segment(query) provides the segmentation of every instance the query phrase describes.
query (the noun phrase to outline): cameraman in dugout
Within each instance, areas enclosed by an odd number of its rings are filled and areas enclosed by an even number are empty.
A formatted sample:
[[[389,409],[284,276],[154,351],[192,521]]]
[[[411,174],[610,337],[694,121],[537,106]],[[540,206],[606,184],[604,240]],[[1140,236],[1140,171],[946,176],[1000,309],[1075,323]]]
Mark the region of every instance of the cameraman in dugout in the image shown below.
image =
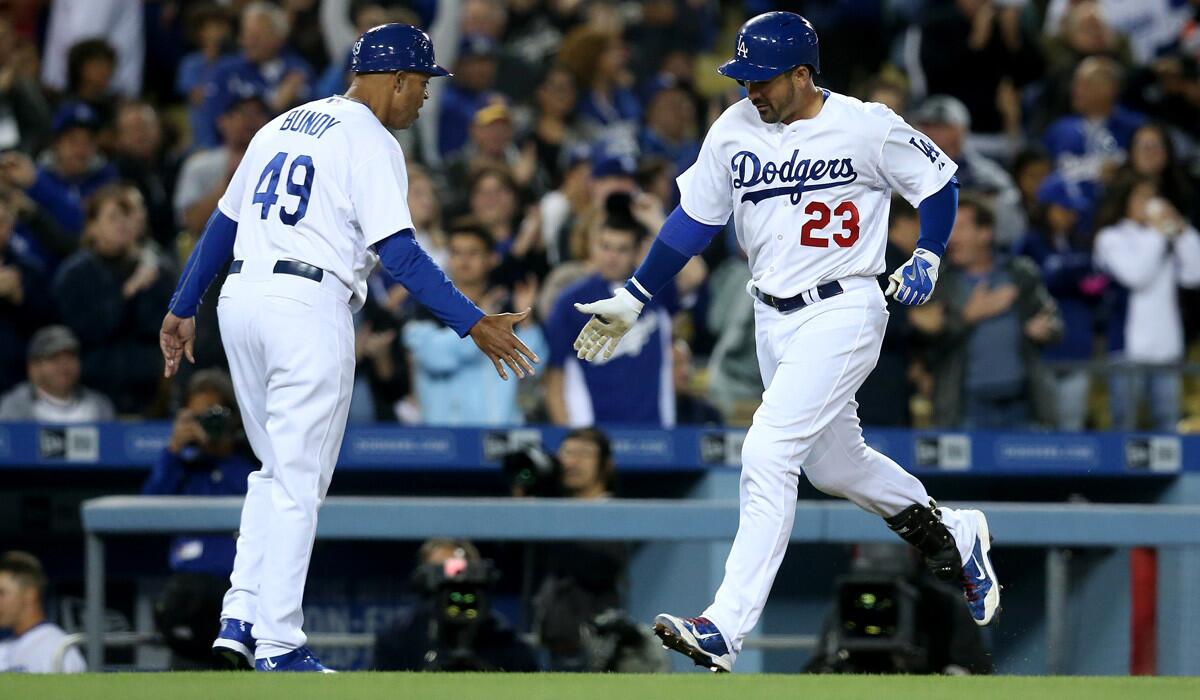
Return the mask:
[[[222,369],[205,369],[195,373],[188,383],[184,405],[176,416],[169,441],[142,487],[143,495],[240,496],[246,493],[248,475],[259,468],[247,445],[230,378]],[[174,654],[172,667],[194,667],[194,662],[205,666],[210,660],[210,644],[217,631],[221,603],[233,565],[236,539],[231,535],[181,535],[174,538],[169,551],[169,565],[173,574],[155,605],[156,623]]]

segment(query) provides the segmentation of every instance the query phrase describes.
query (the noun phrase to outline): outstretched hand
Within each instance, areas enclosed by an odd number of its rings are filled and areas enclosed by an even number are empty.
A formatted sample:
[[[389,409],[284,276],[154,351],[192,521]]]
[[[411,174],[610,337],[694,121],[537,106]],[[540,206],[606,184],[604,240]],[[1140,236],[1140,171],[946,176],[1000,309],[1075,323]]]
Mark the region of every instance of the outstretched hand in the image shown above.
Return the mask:
[[[185,356],[190,363],[195,363],[193,352],[195,337],[195,317],[181,318],[169,312],[164,318],[160,333],[160,348],[165,361],[164,376],[168,378],[176,373],[181,363],[181,357]]]
[[[501,379],[507,380],[506,364],[518,378],[535,375],[535,371],[530,363],[540,363],[539,357],[512,331],[514,327],[525,320],[532,311],[528,308],[518,313],[506,313],[486,315],[475,324],[468,333],[480,350],[492,360]]]

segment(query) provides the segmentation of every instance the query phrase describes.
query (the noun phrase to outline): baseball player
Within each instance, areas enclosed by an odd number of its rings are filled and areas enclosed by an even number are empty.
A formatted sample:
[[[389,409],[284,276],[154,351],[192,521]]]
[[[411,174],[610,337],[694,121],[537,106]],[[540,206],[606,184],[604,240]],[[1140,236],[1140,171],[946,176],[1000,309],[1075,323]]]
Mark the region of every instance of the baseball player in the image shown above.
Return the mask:
[[[203,292],[232,252],[234,258],[218,302],[218,317],[247,436],[263,468],[250,476],[230,588],[224,600],[221,629],[213,650],[234,663],[268,671],[327,671],[305,646],[301,606],[319,509],[327,491],[344,433],[354,372],[354,331],[351,314],[363,305],[367,276],[379,261],[412,295],[461,336],[469,335],[507,380],[506,368],[520,378],[532,374],[537,358],[511,331],[529,313],[486,315],[458,291],[416,243],[408,205],[405,157],[388,129],[406,129],[416,120],[431,78],[450,74],[436,63],[428,35],[405,24],[385,24],[366,31],[353,46],[351,68],[356,74],[346,94],[304,104],[277,117],[255,135],[185,268],[159,334],[168,377],[176,371],[183,355],[192,360],[196,310]]]
[[[989,557],[988,521],[980,511],[937,508],[920,482],[890,459],[864,444],[854,395],[877,361],[889,313],[875,276],[883,271],[889,203],[894,189],[920,210],[921,236],[911,258],[890,276],[886,294],[907,305],[923,304],[932,293],[957,209],[956,167],[931,142],[883,105],[863,102],[819,88],[812,80],[820,70],[817,33],[806,19],[790,12],[770,12],[751,19],[737,33],[734,57],[718,70],[745,87],[749,96],[727,109],[710,128],[695,164],[678,178],[682,198],[633,277],[610,298],[576,307],[592,316],[574,344],[580,359],[606,358],[649,300],[733,217],[739,242],[747,252],[752,275],[747,291],[755,297],[756,348],[765,391],[742,449],[739,526],[715,600],[698,618],[658,615],[654,627],[664,644],[715,671],[730,671],[744,639],[759,618],[792,532],[800,472],[821,491],[848,499],[883,519],[900,537],[918,548],[935,575],[962,583],[970,613],[979,625],[989,624],[998,609],[1000,590]]]

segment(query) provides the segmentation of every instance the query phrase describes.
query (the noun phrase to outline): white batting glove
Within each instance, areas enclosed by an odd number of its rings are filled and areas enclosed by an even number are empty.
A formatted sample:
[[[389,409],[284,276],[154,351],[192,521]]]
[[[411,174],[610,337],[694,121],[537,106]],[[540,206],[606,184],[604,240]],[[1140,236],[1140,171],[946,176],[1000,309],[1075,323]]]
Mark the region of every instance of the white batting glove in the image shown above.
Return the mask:
[[[593,361],[603,349],[605,361],[611,357],[620,339],[635,323],[642,310],[644,305],[628,291],[623,288],[617,290],[612,297],[586,304],[574,304],[576,311],[594,315],[581,331],[573,346],[579,359]]]
[[[939,256],[923,248],[918,248],[907,262],[889,276],[889,284],[884,296],[892,296],[902,304],[913,306],[924,304],[932,293],[936,284],[940,262]]]

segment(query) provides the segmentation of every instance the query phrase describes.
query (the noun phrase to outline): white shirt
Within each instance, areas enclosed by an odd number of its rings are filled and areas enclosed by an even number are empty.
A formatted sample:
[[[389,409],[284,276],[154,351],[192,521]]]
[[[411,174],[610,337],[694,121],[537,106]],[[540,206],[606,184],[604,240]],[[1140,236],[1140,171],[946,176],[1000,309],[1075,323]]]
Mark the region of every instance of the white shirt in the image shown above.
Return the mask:
[[[255,135],[218,206],[225,215],[239,223],[233,255],[240,260],[294,260],[314,265],[334,275],[353,292],[352,308],[357,311],[366,299],[366,280],[379,258],[368,247],[399,231],[414,228],[407,202],[408,181],[404,154],[394,138],[365,105],[338,95],[298,106],[273,119]]]
[[[55,673],[55,672],[78,673],[86,671],[86,664],[82,655],[77,647],[71,648],[64,657],[62,670],[53,668],[54,657],[67,635],[60,627],[48,622],[43,622],[28,630],[23,634],[0,641],[0,672]]]
[[[930,140],[884,106],[829,92],[821,110],[814,118],[798,120],[790,124],[765,124],[749,99],[743,99],[726,110],[709,129],[696,163],[678,178],[682,208],[692,218],[711,225],[725,224],[732,212],[738,241],[748,254],[753,286],[776,297],[791,297],[827,282],[851,276],[876,275],[885,271],[884,260],[891,195],[894,189],[915,207],[946,184],[958,169]]]
[[[1095,262],[1129,292],[1124,334],[1125,339],[1124,356],[1133,361],[1161,363],[1181,361],[1184,351],[1183,328],[1177,293],[1177,287],[1200,287],[1200,233],[1189,226],[1175,240],[1172,252],[1168,255],[1166,237],[1155,230],[1128,219],[1098,232],[1095,245]]]

